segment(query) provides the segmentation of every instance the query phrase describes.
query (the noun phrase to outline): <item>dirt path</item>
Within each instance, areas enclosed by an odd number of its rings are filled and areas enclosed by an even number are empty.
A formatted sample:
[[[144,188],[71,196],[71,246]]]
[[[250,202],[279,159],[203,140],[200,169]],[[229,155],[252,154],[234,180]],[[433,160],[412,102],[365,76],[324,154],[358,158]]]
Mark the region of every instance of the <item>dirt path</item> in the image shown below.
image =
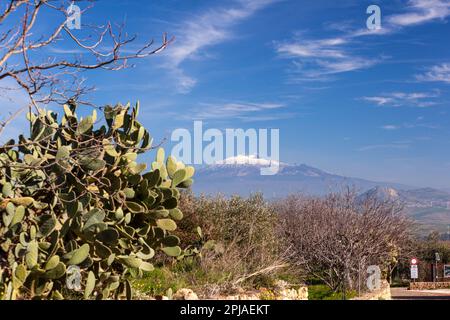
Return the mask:
[[[406,288],[391,288],[391,295],[393,300],[450,300],[450,290],[409,290]]]

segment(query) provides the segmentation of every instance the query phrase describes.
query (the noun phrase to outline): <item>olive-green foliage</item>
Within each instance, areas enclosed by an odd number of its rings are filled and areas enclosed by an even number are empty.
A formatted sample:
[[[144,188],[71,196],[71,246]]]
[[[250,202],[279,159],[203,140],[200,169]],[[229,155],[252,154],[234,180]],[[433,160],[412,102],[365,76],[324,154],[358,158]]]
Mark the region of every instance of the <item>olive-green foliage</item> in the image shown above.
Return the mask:
[[[208,197],[204,196],[196,197],[189,193],[183,192],[179,202],[185,218],[179,224],[177,235],[181,238],[183,243],[199,249],[201,258],[197,267],[203,270],[207,274],[202,278],[206,280],[210,277],[210,283],[219,284],[223,283],[256,286],[267,276],[271,277],[283,270],[285,255],[285,248],[282,247],[277,234],[278,218],[277,214],[265,200],[261,194],[254,194],[247,198],[236,196],[228,198],[222,196]],[[198,236],[191,230],[196,230],[199,225],[201,232]],[[220,274],[220,279],[216,276]]]
[[[264,252],[269,252],[277,249],[277,242],[276,227],[278,220],[278,216],[261,194],[257,193],[246,198],[235,196],[229,198],[219,195],[212,197],[202,196],[196,197],[191,193],[187,192],[183,192],[179,202],[185,218],[180,223],[177,233],[185,243],[196,244],[199,236],[192,232],[197,226],[201,227],[202,233],[201,237],[207,240],[213,240],[221,242],[226,245],[232,242],[244,247],[248,246],[256,250],[264,248]]]
[[[164,150],[160,148],[150,171],[146,172],[146,165],[135,162],[138,155],[151,149],[152,139],[149,133],[137,120],[139,104],[132,108],[120,105],[104,108],[105,124],[96,129],[97,113],[80,119],[76,115],[77,108],[74,104],[64,105],[64,114],[59,122],[56,113],[41,110],[35,114],[28,114],[31,131],[31,138],[19,137],[18,142],[10,141],[0,149],[0,299],[30,298],[41,299],[62,299],[65,292],[70,296],[106,298],[133,297],[129,280],[138,277],[145,271],[153,271],[152,258],[158,250],[174,256],[180,254],[179,239],[171,234],[177,227],[175,220],[183,218],[178,208],[179,189],[192,185],[193,167],[187,167],[172,157],[165,158]],[[69,266],[78,266],[81,271],[81,291],[72,293],[66,287],[66,271]]]

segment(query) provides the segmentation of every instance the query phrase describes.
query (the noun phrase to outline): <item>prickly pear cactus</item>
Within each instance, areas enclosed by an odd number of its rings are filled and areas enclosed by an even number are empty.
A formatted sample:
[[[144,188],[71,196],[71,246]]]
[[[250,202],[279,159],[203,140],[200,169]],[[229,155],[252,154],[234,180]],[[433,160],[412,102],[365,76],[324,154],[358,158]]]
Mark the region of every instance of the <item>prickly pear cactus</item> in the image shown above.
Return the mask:
[[[170,156],[166,159],[163,148],[158,149],[156,159],[148,170],[146,164],[136,162],[138,155],[151,149],[152,139],[149,133],[137,120],[140,105],[104,107],[104,119],[98,121],[96,112],[82,119],[77,118],[75,105],[64,105],[64,114],[59,122],[56,113],[41,111],[36,114],[27,114],[32,128],[30,139],[20,135],[18,142],[11,140],[0,149],[0,298],[7,299],[24,298],[47,299],[62,299],[73,290],[79,290],[73,294],[86,298],[132,298],[132,291],[129,280],[153,269],[151,262],[156,250],[160,250],[171,257],[180,255],[179,239],[171,234],[177,227],[176,221],[184,216],[178,208],[179,188],[186,188],[192,184],[193,168],[185,165]],[[79,286],[67,288],[68,270],[78,272]],[[97,122],[105,123],[98,128]]]

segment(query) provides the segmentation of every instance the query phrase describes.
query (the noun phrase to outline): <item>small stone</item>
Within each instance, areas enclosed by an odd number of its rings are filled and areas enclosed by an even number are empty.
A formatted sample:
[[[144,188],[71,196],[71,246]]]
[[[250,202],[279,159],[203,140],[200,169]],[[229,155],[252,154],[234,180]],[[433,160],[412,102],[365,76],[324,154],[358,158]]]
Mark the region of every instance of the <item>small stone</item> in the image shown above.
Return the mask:
[[[290,287],[289,283],[283,280],[277,280],[274,285],[274,289],[277,290],[281,291],[285,289]]]

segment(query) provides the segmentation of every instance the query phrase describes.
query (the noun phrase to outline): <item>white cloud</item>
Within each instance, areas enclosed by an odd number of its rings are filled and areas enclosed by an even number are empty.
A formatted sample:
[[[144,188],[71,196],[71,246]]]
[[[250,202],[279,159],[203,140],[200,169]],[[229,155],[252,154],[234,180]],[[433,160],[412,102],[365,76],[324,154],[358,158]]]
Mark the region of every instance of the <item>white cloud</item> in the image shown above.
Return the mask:
[[[415,122],[417,123],[404,123],[403,126],[405,128],[422,128],[431,129],[435,129],[439,128],[439,126],[434,124],[428,123],[419,123]]]
[[[298,40],[294,42],[288,43],[278,44],[277,49],[278,53],[283,54],[289,57],[305,57],[328,58],[345,58],[346,55],[344,51],[337,47],[348,42],[342,38],[329,38],[331,39],[316,40],[306,41]]]
[[[172,76],[176,79],[176,88],[178,92],[184,94],[188,93],[194,88],[197,83],[197,80],[185,74],[185,72],[181,69],[177,67],[175,68],[170,68]]]
[[[381,127],[384,130],[390,130],[388,131],[403,129],[423,128],[430,129],[435,129],[439,128],[439,126],[431,123],[425,122],[425,117],[421,116],[418,116],[414,121],[410,122],[405,122],[401,124],[395,124],[397,125],[391,124],[385,125]]]
[[[398,28],[394,28],[391,26],[387,26],[383,25],[382,28],[376,29],[371,30],[366,28],[352,31],[347,34],[347,37],[351,39],[351,38],[355,38],[365,36],[379,36],[389,34],[396,30]]]
[[[389,97],[379,96],[372,96],[368,97],[363,97],[362,99],[366,101],[372,102],[380,106],[381,106],[388,105],[386,104],[392,105],[394,100],[393,99]]]
[[[396,130],[400,128],[399,126],[395,125],[385,125],[381,127],[384,130]]]
[[[346,72],[362,69],[369,68],[377,62],[374,60],[367,59],[360,57],[347,57],[336,61],[318,61],[318,64],[323,67],[326,73],[330,74]]]
[[[181,23],[181,26],[176,33],[176,40],[166,52],[167,60],[165,67],[171,71],[172,75],[178,82],[178,86],[179,91],[185,93],[190,91],[195,85],[197,81],[191,77],[186,75],[182,69],[181,64],[190,59],[198,57],[205,48],[221,43],[234,37],[232,29],[235,25],[250,17],[259,10],[279,0],[240,0],[233,1],[233,5],[228,7],[222,7],[209,10],[200,15]]]
[[[268,111],[280,109],[285,107],[285,105],[280,103],[272,103],[268,102],[262,103],[240,102],[233,102],[231,103],[220,103],[216,104],[210,103],[202,103],[199,108],[198,108],[191,113],[190,118],[193,118],[197,120],[214,119],[216,120],[233,119],[237,118],[244,121],[256,121],[273,120],[278,119],[283,116],[282,114],[270,115],[264,115],[260,114]],[[267,117],[262,119],[259,117]]]
[[[67,49],[55,47],[51,47],[48,49],[51,53],[67,55],[70,54],[81,54],[86,53],[86,51],[81,49]]]
[[[279,43],[275,43],[276,50],[280,57],[293,59],[293,64],[295,68],[291,70],[293,80],[327,80],[328,76],[336,74],[368,68],[377,63],[377,59],[370,59],[352,54],[350,49],[351,39],[345,35],[341,37],[318,39],[306,39],[302,37],[298,37],[292,40]]]
[[[409,0],[402,13],[390,15],[382,19],[382,27],[374,30],[364,28],[353,30],[345,21],[342,25],[334,23],[327,26],[339,31],[339,35],[333,38],[321,39],[296,39],[282,43],[276,43],[276,51],[280,56],[294,59],[295,70],[289,70],[294,74],[301,75],[290,77],[294,80],[306,81],[315,80],[329,80],[329,75],[365,69],[383,61],[384,57],[369,58],[356,54],[355,50],[359,44],[355,41],[359,37],[390,34],[401,30],[406,27],[431,22],[437,20],[445,20],[450,14],[450,0]],[[424,77],[430,81],[443,81],[450,82],[450,77],[449,73],[450,65],[437,66]]]
[[[285,119],[289,119],[298,116],[298,114],[292,112],[288,112],[286,113],[279,114],[281,113],[279,113],[271,115],[255,115],[253,114],[241,116],[236,117],[240,120],[244,122],[254,122],[273,121]]]
[[[410,147],[410,145],[408,141],[398,141],[400,142],[396,142],[384,144],[379,144],[367,145],[362,147],[357,150],[359,151],[369,151],[379,149],[406,149]]]
[[[241,165],[243,164],[259,166],[279,166],[280,162],[275,160],[260,158],[255,155],[238,155],[234,157],[230,157],[223,160],[218,161],[214,164],[219,165]]]
[[[399,14],[392,15],[387,18],[387,22],[395,26],[404,27],[408,26],[421,24],[436,20],[443,20],[449,16],[450,16],[450,1],[446,0],[410,0],[408,3],[407,12]]]
[[[450,83],[450,63],[444,63],[442,64],[433,66],[426,72],[424,74],[416,75],[416,79],[420,81],[441,82]]]
[[[376,96],[371,96],[361,97],[362,100],[374,103],[379,106],[399,107],[403,106],[412,107],[418,107],[423,108],[432,106],[437,104],[436,98],[440,96],[440,92],[436,90],[432,92],[414,92],[410,93],[400,92],[394,92],[382,95]]]
[[[450,0],[410,0],[404,8],[404,12],[386,16],[386,18],[382,18],[382,26],[380,29],[370,30],[366,28],[354,31],[347,31],[347,37],[352,38],[363,36],[384,35],[396,32],[401,30],[404,28],[432,22],[439,20],[443,21],[450,16]]]

